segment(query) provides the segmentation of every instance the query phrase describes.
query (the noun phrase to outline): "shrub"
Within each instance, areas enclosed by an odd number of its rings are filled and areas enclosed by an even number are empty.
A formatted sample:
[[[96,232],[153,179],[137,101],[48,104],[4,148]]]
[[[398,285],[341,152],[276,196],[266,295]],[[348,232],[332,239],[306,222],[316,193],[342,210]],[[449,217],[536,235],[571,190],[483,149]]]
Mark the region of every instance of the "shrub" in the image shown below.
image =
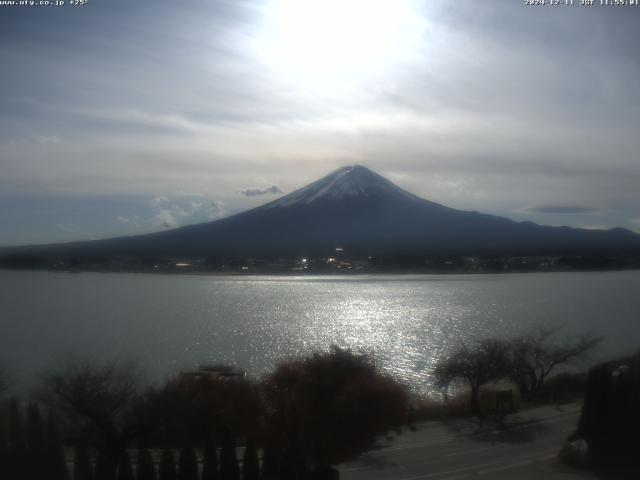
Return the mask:
[[[329,353],[318,354],[306,359],[289,361],[280,365],[264,384],[264,392],[267,411],[267,432],[269,444],[279,452],[280,461],[279,468],[294,471],[299,476],[305,472],[317,470],[352,459],[373,447],[377,436],[405,424],[408,404],[408,397],[405,388],[390,378],[379,373],[368,357],[334,347]]]

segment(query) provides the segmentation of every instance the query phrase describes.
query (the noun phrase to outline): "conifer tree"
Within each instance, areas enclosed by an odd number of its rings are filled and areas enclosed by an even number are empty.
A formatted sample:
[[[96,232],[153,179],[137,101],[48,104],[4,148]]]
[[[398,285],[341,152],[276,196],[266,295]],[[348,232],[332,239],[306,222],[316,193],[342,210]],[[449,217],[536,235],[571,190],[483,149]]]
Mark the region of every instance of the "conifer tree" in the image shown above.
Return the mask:
[[[149,451],[145,446],[141,446],[138,451],[137,476],[137,480],[155,480],[157,478],[153,462],[151,455]]]
[[[118,471],[117,480],[135,480],[132,469],[131,464],[127,451],[125,450],[120,457],[120,461],[118,463]]]
[[[263,452],[262,471],[262,476],[263,480],[274,480],[278,479],[279,473],[279,464],[277,455],[275,451],[272,447],[266,446]]]
[[[240,471],[236,455],[235,444],[232,434],[229,429],[224,429],[220,455],[220,480],[240,480]]]
[[[218,480],[219,477],[218,472],[218,461],[217,456],[216,445],[213,439],[209,438],[205,444],[204,453],[203,463],[202,480]]]
[[[23,423],[19,405],[17,400],[15,397],[10,400],[9,425],[9,451],[14,458],[22,457],[26,453],[26,448],[24,436]]]
[[[0,422],[0,465],[2,466],[0,469],[0,473],[3,479],[5,475],[8,478],[18,477],[20,475],[19,470],[21,463],[15,458],[11,449],[11,443],[7,441],[6,431]]]
[[[93,480],[93,471],[90,458],[86,450],[81,447],[77,447],[75,451],[74,459],[73,472],[73,480]]]
[[[198,468],[197,459],[193,448],[189,447],[183,447],[180,452],[179,463],[178,480],[198,480]]]
[[[3,425],[0,421],[0,465],[4,465],[4,463],[8,456],[8,450],[5,435],[5,431],[3,427]]]
[[[49,473],[48,480],[68,480],[69,476],[65,458],[56,423],[54,418],[51,412],[48,413],[47,423],[46,458],[47,468]]]
[[[260,472],[258,456],[256,446],[254,441],[250,440],[247,443],[243,456],[243,460],[242,477],[243,480],[260,480]]]
[[[177,474],[174,456],[172,450],[166,447],[163,452],[161,458],[159,474],[159,480],[177,480]]]
[[[33,479],[45,478],[48,474],[45,435],[43,422],[38,405],[34,403],[30,403],[27,409],[26,432],[26,446],[27,452],[24,463],[24,469],[28,469],[28,473]]]
[[[44,426],[38,405],[34,403],[31,403],[28,408],[27,419],[27,427],[26,431],[27,435],[27,444],[31,457],[35,461],[40,461],[46,452],[44,433]]]
[[[97,457],[95,466],[94,477],[95,480],[115,480],[115,473],[111,467],[105,455],[102,454]]]

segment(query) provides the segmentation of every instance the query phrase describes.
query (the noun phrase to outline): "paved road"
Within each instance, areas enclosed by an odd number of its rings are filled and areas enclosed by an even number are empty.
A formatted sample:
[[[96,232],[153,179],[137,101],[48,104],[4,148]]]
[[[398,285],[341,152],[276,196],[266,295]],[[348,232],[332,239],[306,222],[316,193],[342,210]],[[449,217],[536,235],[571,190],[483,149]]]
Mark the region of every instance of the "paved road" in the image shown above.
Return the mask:
[[[382,448],[362,456],[358,461],[342,465],[340,469],[342,480],[396,480],[450,480],[467,478],[528,480],[533,479],[594,479],[590,474],[565,467],[556,460],[557,454],[567,437],[575,428],[579,415],[579,405],[570,405],[559,408],[544,407],[508,416],[502,419],[462,420],[447,422],[429,422],[418,425],[416,432],[407,432],[388,442]]]

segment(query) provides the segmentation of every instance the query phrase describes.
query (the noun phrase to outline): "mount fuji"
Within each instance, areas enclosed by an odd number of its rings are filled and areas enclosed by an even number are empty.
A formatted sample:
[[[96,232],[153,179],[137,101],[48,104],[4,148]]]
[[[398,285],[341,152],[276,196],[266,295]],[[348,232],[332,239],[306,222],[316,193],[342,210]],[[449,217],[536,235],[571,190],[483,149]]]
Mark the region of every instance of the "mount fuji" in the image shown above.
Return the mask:
[[[365,167],[356,165],[340,168],[319,180],[267,204],[220,220],[150,234],[93,241],[2,249],[0,254],[22,253],[57,256],[69,256],[202,257],[251,257],[264,258],[326,255],[340,247],[354,255],[553,255],[605,253],[640,253],[640,235],[624,229],[600,230],[542,226],[529,222],[517,222],[506,218],[469,211],[456,210],[421,198],[402,189]]]

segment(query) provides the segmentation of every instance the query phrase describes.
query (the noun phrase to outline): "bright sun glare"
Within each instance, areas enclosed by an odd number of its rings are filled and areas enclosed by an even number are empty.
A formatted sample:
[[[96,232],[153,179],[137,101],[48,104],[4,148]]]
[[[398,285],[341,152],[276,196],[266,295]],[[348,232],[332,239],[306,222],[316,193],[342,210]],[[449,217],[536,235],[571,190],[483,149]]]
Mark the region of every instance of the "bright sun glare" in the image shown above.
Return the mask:
[[[260,59],[285,80],[303,90],[322,91],[333,94],[348,90],[364,82],[389,74],[393,66],[415,54],[420,35],[419,17],[413,7],[412,0],[274,0],[266,6],[262,27],[257,39]]]

